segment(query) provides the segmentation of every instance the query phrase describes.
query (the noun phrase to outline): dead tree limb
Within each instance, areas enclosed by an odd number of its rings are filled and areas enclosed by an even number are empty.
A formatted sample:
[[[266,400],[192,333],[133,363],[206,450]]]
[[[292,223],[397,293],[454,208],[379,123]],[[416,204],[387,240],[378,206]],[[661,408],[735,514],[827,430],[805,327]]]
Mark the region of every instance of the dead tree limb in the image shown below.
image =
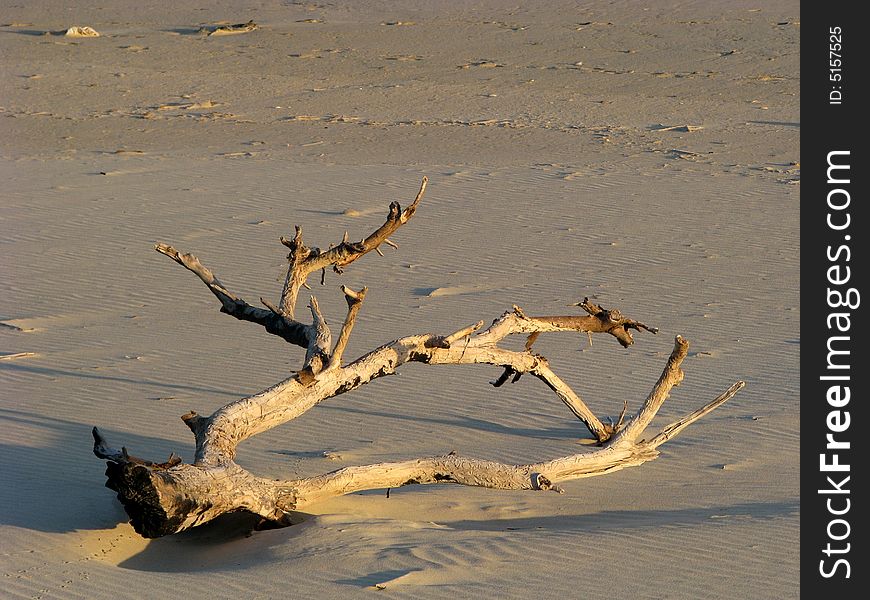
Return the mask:
[[[270,333],[277,335],[289,343],[306,348],[309,342],[307,326],[295,320],[295,308],[299,291],[306,283],[309,276],[313,273],[331,266],[335,272],[342,273],[345,267],[384,243],[395,246],[388,238],[414,215],[426,190],[428,178],[424,176],[420,189],[411,205],[403,210],[398,202],[391,202],[386,222],[374,232],[359,242],[349,243],[346,233],[344,241],[324,253],[317,247],[310,248],[304,245],[300,225],[295,228],[295,236],[291,241],[282,236],[280,242],[291,250],[288,255],[288,269],[278,309],[264,300],[267,310],[252,306],[228,290],[207,267],[201,264],[196,256],[180,252],[170,245],[159,243],[155,246],[155,250],[165,255],[197,275],[220,301],[222,305],[221,311],[238,319],[260,324]]]
[[[192,254],[183,254],[170,245],[159,243],[154,247],[159,252],[169,257],[195,274],[201,279],[222,304],[221,311],[240,320],[256,323],[263,326],[267,332],[279,336],[289,343],[304,347],[308,346],[307,326],[284,316],[274,309],[267,310],[251,305],[231,292]]]
[[[280,241],[291,250],[288,256],[288,271],[282,293],[281,310],[292,318],[294,314],[299,289],[304,285],[308,277],[313,273],[331,267],[338,274],[342,273],[344,268],[368,253],[379,248],[382,243],[393,244],[387,239],[414,215],[425,192],[428,181],[428,177],[423,177],[421,186],[413,202],[404,211],[398,202],[392,202],[389,207],[389,212],[385,223],[367,237],[358,242],[350,242],[346,232],[344,239],[337,245],[324,252],[317,248],[308,248],[303,244],[301,227],[296,226],[296,235],[292,241],[282,237]]]
[[[158,537],[194,527],[227,512],[246,510],[274,524],[289,524],[291,514],[325,498],[370,489],[447,482],[498,489],[561,491],[557,482],[604,474],[657,458],[657,447],[733,396],[745,383],[738,382],[709,404],[675,422],[647,441],[639,439],[673,388],[683,380],[682,364],[687,355],[688,342],[679,336],[657,383],[634,416],[624,423],[625,408],[617,423],[604,424],[569,386],[553,372],[545,358],[530,349],[540,334],[562,332],[607,333],[627,348],[633,341],[629,329],[657,333],[656,329],[585,300],[578,304],[588,315],[529,317],[516,305],[483,329],[483,320],[447,335],[423,334],[399,338],[369,352],[344,366],[341,360],[366,292],[342,287],[349,308],[336,344],[314,297],[310,299],[311,325],[302,324],[293,318],[298,291],[310,274],[331,265],[337,271],[388,241],[388,237],[413,215],[426,188],[426,178],[414,202],[404,211],[393,202],[386,223],[357,244],[344,241],[325,252],[304,246],[299,227],[293,240],[281,239],[290,249],[288,273],[278,308],[264,301],[267,309],[254,308],[233,294],[195,258],[160,243],[156,249],[198,275],[221,302],[223,311],[237,318],[255,322],[307,351],[301,371],[258,394],[227,404],[206,418],[192,411],[181,418],[194,434],[196,447],[193,463],[182,463],[174,453],[166,463],[153,463],[112,447],[95,427],[93,431],[95,456],[107,460],[107,486],[116,491],[136,531],[146,537]],[[413,362],[434,365],[492,364],[503,368],[503,374],[493,384],[499,386],[528,372],[545,383],[598,440],[598,448],[540,463],[511,465],[453,455],[345,468],[316,477],[279,481],[258,477],[235,463],[236,448],[243,440],[299,417],[322,401],[353,390]],[[512,335],[529,336],[524,351],[501,348],[498,343]]]
[[[349,340],[350,334],[354,326],[356,316],[360,309],[368,289],[364,287],[360,292],[356,292],[342,285],[341,289],[345,295],[348,306],[348,312],[337,342],[330,358],[329,368],[336,368],[341,366],[341,359],[344,351]]]

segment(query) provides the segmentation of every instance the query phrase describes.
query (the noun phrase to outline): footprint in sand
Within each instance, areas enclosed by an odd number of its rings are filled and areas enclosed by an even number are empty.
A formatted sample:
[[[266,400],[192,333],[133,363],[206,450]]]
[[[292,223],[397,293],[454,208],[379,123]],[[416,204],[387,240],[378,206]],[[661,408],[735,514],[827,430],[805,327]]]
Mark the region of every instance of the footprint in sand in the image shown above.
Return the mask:
[[[697,125],[676,125],[668,126],[659,124],[649,126],[647,130],[654,131],[665,132],[669,131],[684,132],[693,132],[702,130],[705,127]]]
[[[358,217],[367,216],[373,214],[379,214],[383,212],[382,207],[373,207],[369,208],[364,208],[360,209],[354,208],[348,208],[342,211],[341,215],[355,218]]]
[[[468,69],[473,67],[480,68],[497,68],[504,67],[504,65],[491,60],[485,59],[480,60],[472,61],[471,62],[461,65],[457,68]]]
[[[471,294],[489,291],[499,287],[495,285],[461,285],[459,286],[450,286],[431,288],[419,288],[415,291],[418,295],[433,298],[460,295]]]
[[[424,60],[423,57],[416,55],[387,55],[380,57],[385,60],[405,62],[421,61]]]

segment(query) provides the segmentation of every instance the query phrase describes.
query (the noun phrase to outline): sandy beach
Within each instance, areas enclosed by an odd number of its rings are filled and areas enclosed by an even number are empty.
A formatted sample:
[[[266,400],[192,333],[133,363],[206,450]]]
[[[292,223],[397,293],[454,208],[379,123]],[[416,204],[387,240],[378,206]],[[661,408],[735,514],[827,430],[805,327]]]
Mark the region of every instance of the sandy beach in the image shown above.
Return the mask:
[[[0,220],[0,507],[0,595],[11,598],[367,598],[485,598],[782,599],[799,597],[800,109],[799,2],[352,2],[95,2],[76,8],[38,0],[5,8],[0,19],[0,171],[5,181]],[[195,254],[241,297],[278,301],[288,253],[278,240],[300,225],[313,246],[361,238],[383,223],[389,203],[412,201],[424,175],[430,183],[416,215],[391,238],[399,245],[310,283],[329,324],[340,324],[347,309],[338,285],[370,288],[345,354],[351,359],[403,335],[450,332],[479,320],[491,321],[516,304],[535,314],[580,314],[572,304],[588,297],[660,329],[658,336],[639,331],[628,350],[609,337],[577,334],[542,337],[535,347],[600,416],[638,409],[661,372],[677,333],[692,341],[683,380],[653,423],[662,426],[712,400],[737,379],[748,383],[738,395],[661,448],[660,458],[636,468],[561,484],[565,494],[429,485],[360,492],[316,503],[293,527],[256,532],[242,515],[151,541],[136,535],[92,451],[92,426],[137,455],[163,461],[173,451],[190,462],[195,441],[179,417],[192,409],[203,415],[279,382],[298,370],[305,352],[229,316],[197,278],[152,249],[160,241]],[[251,438],[239,446],[238,463],[265,478],[305,477],[346,467],[452,452],[516,465],[574,454],[589,445],[589,433],[542,383],[531,377],[494,389],[498,366],[412,366],[315,407],[301,418]],[[218,27],[255,21],[256,30],[210,36]],[[64,36],[72,26],[92,27],[99,37]]]

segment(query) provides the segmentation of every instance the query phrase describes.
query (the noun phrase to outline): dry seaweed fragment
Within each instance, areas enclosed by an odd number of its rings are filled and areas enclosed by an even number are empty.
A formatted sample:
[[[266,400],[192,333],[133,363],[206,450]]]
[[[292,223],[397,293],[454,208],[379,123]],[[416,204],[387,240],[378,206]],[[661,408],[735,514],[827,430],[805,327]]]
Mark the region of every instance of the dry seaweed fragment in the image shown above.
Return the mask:
[[[259,26],[252,20],[247,21],[249,22],[229,25],[220,25],[214,28],[208,27],[204,27],[200,29],[200,32],[205,33],[209,36],[231,35],[247,33],[259,29]]]

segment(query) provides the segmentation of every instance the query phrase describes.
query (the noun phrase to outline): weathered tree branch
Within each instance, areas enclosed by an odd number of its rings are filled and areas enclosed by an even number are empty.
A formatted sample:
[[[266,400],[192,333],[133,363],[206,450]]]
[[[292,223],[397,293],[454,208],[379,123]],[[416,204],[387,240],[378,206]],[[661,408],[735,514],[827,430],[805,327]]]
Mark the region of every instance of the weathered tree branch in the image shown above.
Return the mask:
[[[332,354],[330,361],[329,368],[341,367],[341,359],[350,337],[351,332],[354,326],[355,320],[368,289],[365,287],[358,292],[356,292],[342,285],[341,289],[345,296],[348,306],[348,312]]]
[[[663,428],[661,432],[650,440],[648,443],[651,447],[655,448],[676,436],[680,432],[694,422],[718,407],[731,398],[741,389],[746,385],[744,381],[738,381],[727,390],[711,402]]]
[[[305,385],[311,384],[316,376],[330,361],[331,332],[320,310],[316,297],[311,296],[309,307],[312,314],[313,321],[308,330],[309,342],[302,370],[298,374],[299,380]]]
[[[302,226],[295,226],[295,238],[291,242],[282,236],[279,240],[291,250],[288,256],[288,269],[281,297],[281,311],[292,318],[294,316],[296,300],[298,296],[299,289],[305,284],[308,274],[302,267],[306,258],[313,252],[319,252],[319,249],[308,250],[302,242]]]
[[[376,249],[383,243],[389,243],[388,238],[402,225],[408,222],[415,213],[428,185],[428,177],[424,176],[419,190],[413,202],[403,211],[398,201],[390,204],[388,216],[386,222],[370,235],[357,243],[349,243],[346,238],[338,245],[321,254],[313,255],[306,268],[311,272],[331,266],[336,272],[341,273],[342,269],[371,251]]]
[[[182,254],[171,246],[160,243],[155,246],[156,251],[169,257],[195,274],[201,279],[222,304],[221,311],[240,320],[252,322],[261,325],[270,333],[280,337],[289,343],[303,347],[308,346],[307,326],[292,319],[284,317],[275,309],[267,310],[252,306],[232,293],[192,254]]]
[[[422,335],[398,339],[367,354],[348,365],[321,372],[308,386],[293,377],[259,394],[228,405],[207,418],[187,414],[184,418],[196,436],[197,446],[194,464],[178,464],[167,469],[137,461],[128,461],[96,432],[95,454],[109,461],[109,487],[117,491],[139,533],[150,538],[196,526],[225,512],[244,509],[276,523],[287,523],[290,513],[327,497],[356,491],[417,483],[451,482],[503,489],[553,489],[556,482],[607,473],[657,458],[656,447],[676,435],[699,415],[692,415],[647,442],[637,442],[633,423],[651,419],[672,387],[681,379],[679,367],[685,355],[686,342],[680,337],[660,379],[635,418],[597,449],[542,463],[507,465],[457,456],[438,457],[344,469],[318,477],[299,480],[275,481],[258,478],[234,463],[235,449],[244,439],[295,418],[323,400],[351,390],[377,378],[388,375],[407,362],[435,364],[514,364],[516,369],[532,371],[540,358],[526,352],[513,352],[490,346],[458,343],[444,348],[445,337]],[[733,386],[729,398],[743,383]]]
[[[350,242],[346,232],[343,240],[337,245],[324,252],[317,248],[308,248],[303,244],[301,227],[296,226],[296,235],[292,241],[282,237],[280,241],[291,250],[288,256],[288,271],[282,294],[281,311],[293,317],[299,289],[303,286],[312,273],[331,267],[337,273],[343,273],[343,268],[375,249],[379,251],[380,244],[396,245],[387,238],[414,215],[427,187],[428,177],[423,177],[420,189],[411,205],[403,210],[398,202],[392,202],[389,207],[389,212],[385,223],[371,234],[359,242]]]
[[[496,320],[488,330],[482,334],[479,343],[495,343],[509,335],[517,333],[530,333],[525,349],[530,350],[538,335],[543,332],[574,331],[592,333],[607,333],[614,336],[624,347],[630,346],[634,341],[628,329],[646,330],[654,334],[658,332],[657,328],[647,326],[637,321],[624,317],[618,309],[607,310],[585,300],[572,306],[580,306],[590,314],[586,316],[550,316],[528,317],[516,307],[513,313],[505,313],[500,319]]]
[[[689,344],[682,336],[677,335],[675,339],[675,346],[659,379],[638,412],[625,426],[619,434],[619,438],[634,442],[651,422],[668,396],[672,388],[680,384],[685,376],[681,368],[681,364],[687,355]]]
[[[265,301],[268,311],[253,306],[233,295],[193,254],[182,254],[171,246],[159,242],[155,247],[157,251],[169,257],[197,275],[221,302],[222,311],[238,319],[257,323],[265,327],[268,332],[279,336],[292,344],[307,348],[309,337],[304,324],[295,321],[295,308],[299,291],[306,283],[309,276],[313,273],[331,266],[339,274],[345,267],[384,243],[396,247],[388,238],[414,215],[426,190],[428,178],[423,177],[420,189],[411,205],[403,211],[398,202],[391,202],[386,222],[362,241],[355,243],[348,242],[347,237],[338,245],[325,252],[315,247],[311,248],[304,246],[301,226],[296,226],[294,239],[290,240],[282,236],[279,241],[290,250],[288,257],[288,269],[281,295],[281,300],[277,309]]]
[[[234,295],[193,256],[159,243],[156,249],[195,273],[221,302],[223,311],[237,318],[254,322],[307,351],[301,371],[260,393],[232,402],[205,418],[192,411],[181,418],[194,434],[196,447],[193,463],[185,464],[174,454],[163,464],[131,456],[126,448],[114,449],[94,427],[94,454],[107,461],[107,486],[116,491],[136,531],[146,537],[158,537],[194,527],[227,512],[246,510],[280,526],[290,523],[292,513],[328,497],[364,490],[408,485],[447,482],[500,489],[561,491],[558,482],[608,473],[657,458],[657,447],[733,396],[745,383],[739,382],[709,404],[671,424],[647,441],[639,439],[671,392],[683,379],[682,363],[688,353],[688,342],[680,336],[657,382],[636,414],[624,423],[627,401],[616,423],[603,424],[573,389],[553,372],[545,358],[531,350],[540,334],[560,332],[607,333],[626,348],[634,342],[629,330],[658,330],[585,300],[578,304],[588,315],[529,317],[518,306],[502,315],[483,331],[483,320],[447,335],[421,334],[396,339],[343,366],[342,359],[367,289],[356,292],[342,285],[348,310],[335,346],[331,348],[331,332],[314,296],[309,303],[313,322],[306,326],[293,318],[298,293],[310,274],[331,265],[336,272],[384,243],[396,246],[387,238],[414,215],[427,185],[425,177],[415,201],[405,210],[393,202],[385,224],[360,242],[350,243],[347,238],[325,252],[304,245],[299,227],[293,240],[280,240],[290,249],[288,270],[279,307],[261,299],[267,310],[253,307]],[[257,477],[235,463],[236,448],[246,439],[298,417],[324,400],[349,392],[378,378],[394,374],[402,365],[413,362],[434,365],[492,364],[504,370],[493,384],[499,386],[528,372],[546,384],[596,438],[599,447],[546,462],[511,465],[460,456],[456,454],[345,468],[315,477],[281,481]],[[528,336],[524,351],[516,351],[498,347],[502,339],[519,334]]]

